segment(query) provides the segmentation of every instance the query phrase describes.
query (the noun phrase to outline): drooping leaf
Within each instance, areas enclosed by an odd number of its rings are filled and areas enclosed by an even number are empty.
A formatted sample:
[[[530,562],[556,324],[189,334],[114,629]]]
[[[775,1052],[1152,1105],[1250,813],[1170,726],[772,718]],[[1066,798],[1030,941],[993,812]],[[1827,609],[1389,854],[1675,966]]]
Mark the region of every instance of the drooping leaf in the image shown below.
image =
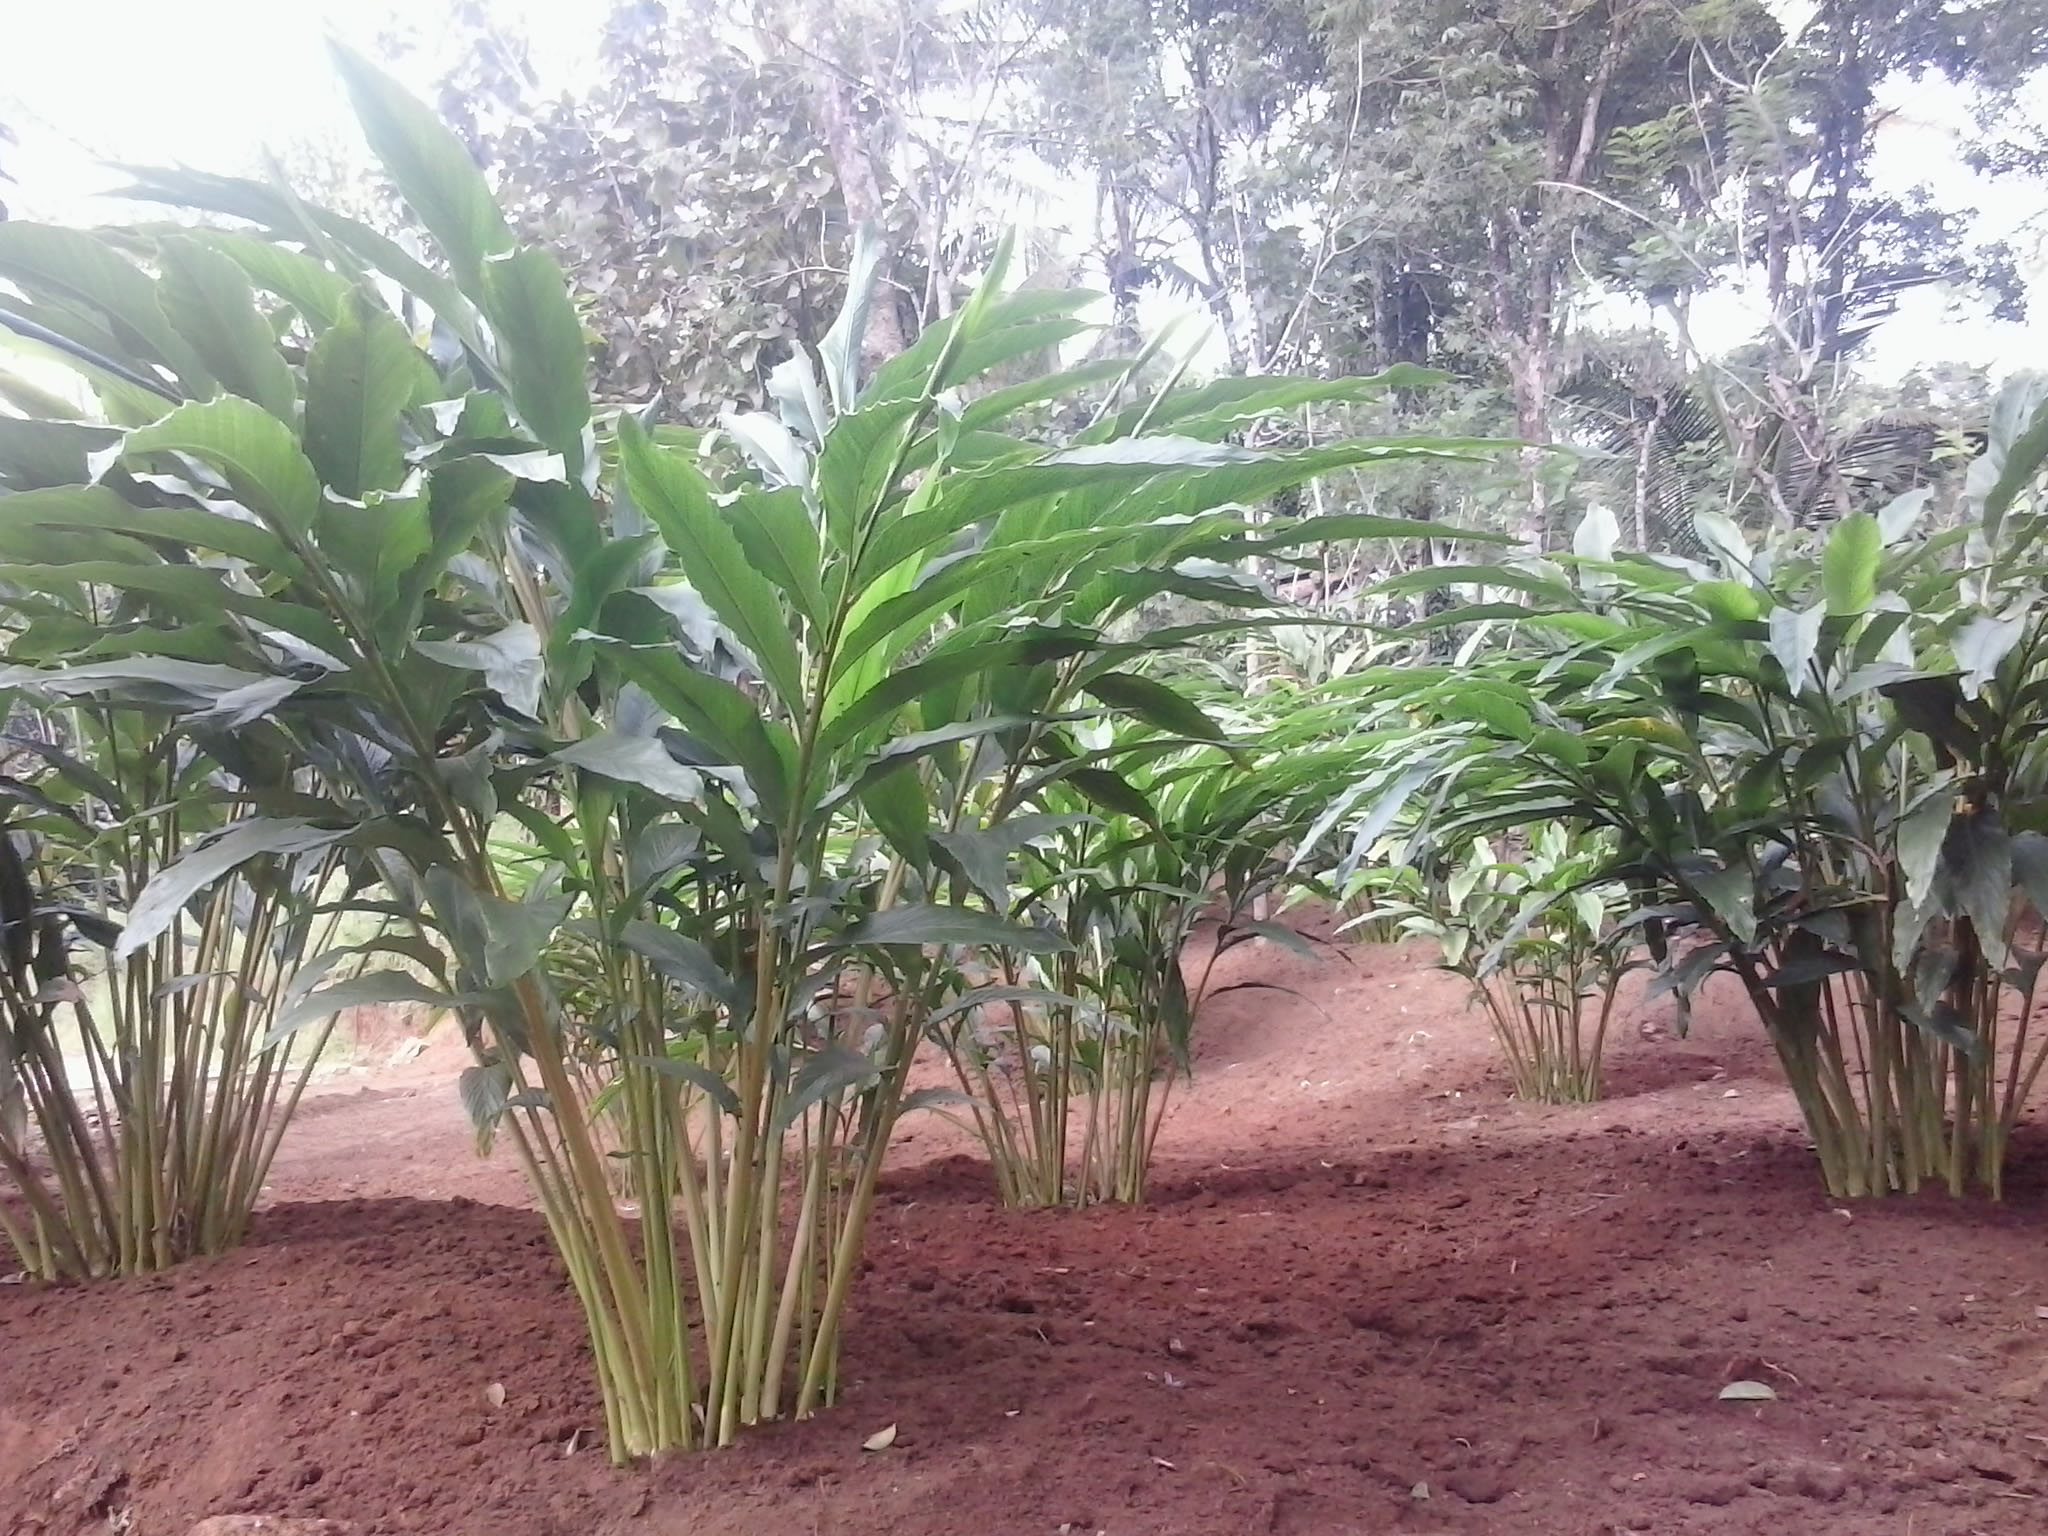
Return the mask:
[[[1788,685],[1796,692],[1805,692],[1816,686],[1811,669],[1820,641],[1826,610],[1823,604],[1817,603],[1803,610],[1783,606],[1772,609],[1768,621],[1770,650],[1783,670]]]
[[[1962,911],[1971,920],[1978,942],[1994,966],[2003,967],[2006,953],[2006,929],[2012,902],[2014,879],[2012,843],[1992,807],[1954,818],[1948,828],[1942,858]]]
[[[738,1118],[742,1112],[740,1102],[731,1084],[721,1075],[700,1063],[681,1056],[628,1056],[626,1062],[688,1083],[704,1093],[728,1116]]]
[[[621,943],[653,964],[665,977],[694,992],[734,1008],[747,1003],[732,979],[700,942],[672,929],[639,919],[628,920],[619,934]]]
[[[451,667],[482,672],[486,685],[516,711],[532,719],[539,716],[547,671],[538,631],[521,620],[475,640],[418,641],[413,648],[430,659]]]
[[[321,828],[305,820],[252,818],[240,821],[206,836],[185,850],[179,858],[156,873],[137,897],[115,952],[120,958],[135,953],[165,931],[180,911],[199,893],[250,860],[265,855],[292,855],[328,847],[350,834],[347,829]]]
[[[1965,697],[1975,699],[1986,684],[1995,677],[2000,666],[2025,633],[2028,618],[2023,612],[2001,616],[1980,614],[1970,620],[1953,640],[1951,648],[1962,674],[1961,685]]]
[[[770,1134],[779,1135],[790,1127],[811,1107],[830,1095],[865,1086],[881,1078],[880,1068],[873,1060],[834,1040],[803,1057],[786,1093],[780,1099],[770,1123]]]
[[[561,749],[555,754],[556,760],[681,801],[695,801],[703,795],[704,783],[702,774],[678,762],[658,739],[650,736],[633,736],[605,729]]]
[[[1896,833],[1899,866],[1904,879],[1908,903],[1916,907],[1926,902],[1939,866],[1941,854],[1952,816],[1952,794],[1944,785],[1932,792],[1911,812],[1899,821]]]
[[[475,1003],[475,997],[450,993],[428,986],[401,972],[381,971],[359,975],[302,995],[283,1008],[275,1016],[264,1046],[276,1045],[301,1030],[352,1008],[393,1004],[416,1004],[439,1010],[453,1009]]]
[[[1064,939],[1049,930],[1017,924],[995,915],[965,907],[906,904],[873,914],[848,929],[842,941],[847,947],[872,946],[916,947],[946,945],[1004,948],[1032,954],[1058,953],[1070,947]]]
[[[214,392],[215,383],[198,354],[178,333],[165,316],[153,280],[104,241],[83,231],[17,220],[0,221],[0,278],[10,279],[29,294],[55,292],[120,326],[143,362],[169,367],[187,393],[200,399]],[[176,399],[159,382],[152,387]]]
[[[1084,685],[1086,691],[1109,706],[1158,729],[1192,739],[1224,743],[1228,735],[1197,704],[1168,685],[1135,673],[1107,672],[1091,676]]]
[[[303,536],[311,530],[320,502],[320,482],[291,429],[260,406],[235,396],[223,396],[210,401],[179,406],[154,424],[128,432],[121,447],[127,460],[162,452],[187,453],[220,473],[242,502],[275,526]]]

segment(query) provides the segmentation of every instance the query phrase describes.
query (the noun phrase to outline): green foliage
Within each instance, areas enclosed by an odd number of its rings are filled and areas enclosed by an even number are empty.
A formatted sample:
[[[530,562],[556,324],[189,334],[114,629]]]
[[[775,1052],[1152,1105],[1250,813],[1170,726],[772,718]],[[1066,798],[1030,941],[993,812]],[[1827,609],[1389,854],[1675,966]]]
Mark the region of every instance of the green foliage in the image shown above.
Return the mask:
[[[2044,780],[2038,751],[2044,639],[2038,614],[2039,472],[2048,451],[2037,384],[2024,378],[2007,387],[1992,445],[1965,482],[1968,527],[1916,538],[1924,495],[1840,524],[1822,540],[1785,535],[1754,549],[1732,525],[1701,516],[1699,532],[1721,569],[1671,561],[1577,559],[1576,581],[1554,567],[1523,572],[1522,642],[1475,672],[1364,676],[1352,691],[1365,707],[1398,712],[1417,732],[1401,749],[1433,796],[1428,836],[1446,844],[1551,820],[1609,831],[1616,854],[1605,874],[1637,892],[1637,925],[1681,1002],[1711,973],[1731,972],[1748,993],[1800,1098],[1830,1192],[1855,1196],[1940,1182],[2000,1189],[2005,1149],[2048,1053],[2029,1033],[2039,959],[2028,947],[2045,889],[2038,880]]]
[[[11,813],[0,833],[0,907],[8,937],[0,980],[0,1165],[15,1204],[0,1208],[0,1229],[26,1272],[48,1280],[145,1273],[240,1241],[281,1137],[332,1023],[298,1040],[287,989],[304,961],[336,944],[341,914],[323,902],[336,888],[339,833],[251,815],[254,783],[223,796],[204,755],[181,752],[178,735],[109,705],[127,687],[162,688],[175,670],[121,662],[80,668],[45,701],[62,706],[43,717],[20,709],[18,689],[41,675],[15,666],[0,671],[0,685],[17,705],[7,742]],[[98,609],[51,601],[38,617],[90,623]],[[223,727],[196,706],[185,715],[191,739],[203,741]],[[0,519],[20,499],[0,499]]]
[[[1475,838],[1464,860],[1405,903],[1379,901],[1362,921],[1394,925],[1398,936],[1430,938],[1439,945],[1442,967],[1466,978],[1476,1001],[1486,1009],[1517,1097],[1544,1103],[1590,1102],[1600,1097],[1604,1047],[1620,983],[1632,969],[1633,934],[1623,925],[1628,910],[1626,887],[1603,878],[1613,858],[1603,839],[1551,821],[1529,837],[1508,833],[1501,852],[1485,837]]]
[[[1132,782],[1083,723],[1098,708],[1188,746],[1219,731],[1151,666],[1189,636],[1112,639],[1158,586],[1322,540],[1413,531],[1386,519],[1255,519],[1246,504],[1328,473],[1477,449],[1410,439],[1268,451],[1222,440],[1269,415],[1391,384],[1265,380],[1159,392],[1059,443],[1034,438],[1016,414],[1061,394],[1065,380],[986,394],[987,375],[1081,331],[1086,295],[1005,286],[1003,252],[985,285],[902,354],[864,371],[852,345],[864,296],[855,294],[822,363],[800,352],[773,372],[774,413],[729,414],[715,442],[593,409],[571,300],[551,259],[515,245],[456,138],[358,58],[339,61],[374,148],[431,237],[445,277],[367,228],[252,184],[186,173],[145,175],[149,193],[248,219],[236,282],[175,280],[156,234],[0,230],[0,273],[106,352],[80,371],[112,428],[78,480],[0,496],[14,686],[47,708],[85,699],[116,728],[146,731],[232,825],[202,842],[175,836],[118,894],[136,948],[280,862],[326,861],[321,905],[393,924],[363,975],[353,945],[275,952],[278,1032],[312,1026],[365,999],[409,998],[456,1012],[477,1055],[461,1090],[481,1134],[521,1160],[586,1312],[614,1458],[733,1439],[741,1426],[833,1400],[842,1320],[914,1048],[977,967],[1055,964],[1084,940],[1108,945],[1135,977],[1137,1027],[1184,1036],[1190,1010],[1175,958],[1204,872],[1253,879],[1227,835],[1258,812],[1234,780]],[[1123,817],[1132,905],[1105,904],[1055,860],[1048,889],[1020,905],[1002,885],[1004,860],[1085,805]],[[1172,848],[1159,818],[1185,792],[1204,845]],[[124,373],[178,399],[142,408]],[[246,345],[260,324],[276,340],[268,363]]]
[[[932,1032],[950,1058],[973,1125],[989,1152],[1003,1200],[1016,1206],[1141,1201],[1173,1083],[1190,1071],[1194,1020],[1222,954],[1258,938],[1306,949],[1306,940],[1263,914],[1295,880],[1293,853],[1326,805],[1330,777],[1349,766],[1335,749],[1309,750],[1283,727],[1285,703],[1250,710],[1173,695],[1172,707],[1157,709],[1165,684],[1134,689],[1135,678],[1104,672],[1085,687],[1133,718],[1074,730],[1079,755],[1043,778],[1035,796],[1046,812],[1010,820],[1008,837],[942,839],[959,876],[1065,941],[1049,956],[1000,955],[992,981],[962,995]]]

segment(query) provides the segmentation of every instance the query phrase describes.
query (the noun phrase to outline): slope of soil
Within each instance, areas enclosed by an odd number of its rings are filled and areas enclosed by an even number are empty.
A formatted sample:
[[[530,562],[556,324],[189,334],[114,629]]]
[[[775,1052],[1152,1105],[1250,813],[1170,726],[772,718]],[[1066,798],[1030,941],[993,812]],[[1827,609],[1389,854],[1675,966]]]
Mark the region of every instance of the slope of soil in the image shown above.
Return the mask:
[[[938,1119],[906,1129],[871,1236],[838,1407],[814,1422],[763,1428],[737,1449],[622,1473],[605,1464],[573,1300],[510,1167],[476,1159],[451,1086],[452,1048],[329,1081],[292,1134],[250,1246],[163,1277],[82,1288],[0,1287],[0,1531],[182,1536],[201,1517],[240,1511],[346,1520],[357,1531],[527,1536],[751,1532],[1000,1536],[1444,1532],[1577,1536],[1617,1531],[1952,1536],[2048,1530],[2048,1144],[2027,1142],[2003,1209],[1927,1197],[1840,1209],[1820,1196],[1789,1103],[1736,1000],[1711,998],[1691,1039],[1663,1039],[1664,1007],[1633,1007],[1617,1026],[1610,1102],[1584,1110],[1531,1109],[1505,1100],[1483,1026],[1453,982],[1392,951],[1360,949],[1312,964],[1260,943],[1228,957],[1220,980],[1276,983],[1219,996],[1204,1014],[1198,1077],[1176,1102],[1153,1206],[1079,1213],[1003,1213],[964,1137]],[[1733,1379],[1765,1381],[1775,1402],[1718,1402]],[[865,1454],[861,1440],[893,1422],[895,1446]]]

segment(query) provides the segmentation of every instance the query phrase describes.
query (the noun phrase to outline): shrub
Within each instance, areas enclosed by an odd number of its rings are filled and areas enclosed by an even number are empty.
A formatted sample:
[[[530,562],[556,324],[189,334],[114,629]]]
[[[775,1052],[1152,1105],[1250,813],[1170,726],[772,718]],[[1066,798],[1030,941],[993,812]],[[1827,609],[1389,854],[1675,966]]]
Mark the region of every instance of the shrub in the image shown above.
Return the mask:
[[[1830,1193],[1851,1197],[1935,1183],[2000,1192],[2006,1148],[2048,1054],[2033,1028],[2039,914],[2048,901],[2041,736],[2048,681],[2048,637],[2038,600],[2044,508],[2036,479],[2048,450],[2048,412],[2040,383],[2022,380],[2003,395],[1988,452],[1971,468],[1955,518],[1930,528],[1931,493],[1920,490],[1817,535],[1788,531],[1756,547],[1723,518],[1702,516],[1700,532],[1719,566],[1614,556],[1611,527],[1582,529],[1574,582],[1554,565],[1439,572],[1433,580],[1483,580],[1527,594],[1528,605],[1466,606],[1444,622],[1512,618],[1522,638],[1477,671],[1369,676],[1353,696],[1417,729],[1405,750],[1416,787],[1430,786],[1429,836],[1441,843],[1552,821],[1608,829],[1617,853],[1602,877],[1628,883],[1640,897],[1632,918],[1681,1000],[1716,971],[1735,975],[1765,1026],[1801,1105]]]
[[[1373,393],[1382,381],[1237,380],[1144,394],[1135,368],[1083,370],[991,389],[983,375],[1082,333],[1085,295],[1003,287],[1002,264],[950,318],[863,380],[857,369],[876,250],[856,247],[850,302],[821,347],[774,370],[775,414],[728,415],[717,434],[653,430],[590,400],[581,327],[553,261],[516,243],[460,144],[372,68],[344,54],[340,65],[371,144],[432,239],[438,271],[367,229],[260,185],[181,172],[146,175],[139,193],[243,220],[251,230],[119,235],[0,225],[0,272],[57,318],[104,421],[14,428],[0,522],[15,587],[94,593],[109,624],[46,625],[17,601],[13,683],[35,699],[81,698],[191,749],[237,820],[222,837],[160,861],[128,907],[122,948],[134,953],[255,861],[331,856],[342,891],[331,904],[394,924],[379,940],[312,953],[284,984],[266,1039],[280,1040],[362,1002],[414,1001],[457,1013],[477,1055],[462,1092],[479,1125],[521,1160],[589,1324],[614,1458],[733,1439],[741,1425],[832,1401],[845,1306],[915,1045],[988,955],[1059,956],[1071,939],[991,885],[989,850],[1015,846],[1062,793],[1122,815],[1129,803],[1071,729],[1082,701],[1171,732],[1191,713],[1179,693],[1131,668],[1178,637],[1115,643],[1110,627],[1162,588],[1242,599],[1211,567],[1325,538],[1443,531],[1364,515],[1257,524],[1245,505],[1323,472],[1449,449],[1406,442],[1263,452],[1224,439],[1274,410]],[[1044,443],[1017,430],[1018,412],[1108,380],[1114,393],[1076,442]],[[166,670],[187,666],[204,682],[166,690]]]

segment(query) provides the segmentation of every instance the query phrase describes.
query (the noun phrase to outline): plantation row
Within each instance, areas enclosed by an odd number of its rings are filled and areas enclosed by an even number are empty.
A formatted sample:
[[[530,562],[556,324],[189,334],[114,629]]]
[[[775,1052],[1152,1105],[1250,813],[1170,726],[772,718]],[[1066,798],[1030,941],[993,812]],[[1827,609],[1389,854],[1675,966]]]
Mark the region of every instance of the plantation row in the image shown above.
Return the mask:
[[[841,1326],[886,1148],[902,1115],[934,1107],[981,1134],[1003,1200],[1025,1205],[1137,1200],[1216,954],[1251,939],[1300,944],[1273,907],[1317,895],[1373,937],[1431,936],[1493,1020],[1517,1093],[1556,1101],[1598,1096],[1601,1044],[1624,974],[1645,965],[1682,1004],[1716,971],[1745,987],[1798,1095],[1831,1192],[1998,1188],[2006,1147],[2048,1052],[2029,1032],[2048,879],[2037,730],[2045,708],[2035,481],[2048,447],[2042,389],[2016,384],[1963,484],[1757,544],[1725,518],[1700,518],[1709,563],[1621,554],[1610,516],[1589,512],[1571,557],[1478,559],[1505,538],[1353,512],[1276,518],[1260,508],[1319,475],[1494,453],[1496,444],[1421,439],[1274,447],[1270,422],[1420,381],[1240,379],[1189,387],[1154,354],[1057,367],[1059,349],[1089,335],[1089,295],[1007,286],[1003,267],[899,357],[864,362],[877,249],[857,243],[850,302],[820,346],[772,374],[776,408],[697,433],[591,400],[579,314],[551,256],[517,244],[460,143],[365,62],[338,60],[370,143],[432,242],[432,261],[271,185],[186,173],[145,175],[135,193],[205,220],[100,232],[0,223],[0,318],[40,366],[0,375],[0,568],[9,662],[0,1063],[0,1224],[26,1270],[54,1280],[144,1271],[235,1244],[335,1017],[365,1003],[418,1004],[456,1017],[476,1054],[461,1090],[480,1137],[520,1160],[583,1305],[615,1459],[732,1439],[742,1426],[833,1401]],[[1204,682],[1204,649],[1288,624],[1250,572],[1335,541],[1421,539],[1465,552],[1384,585],[1463,594],[1414,628],[1404,660],[1245,694]],[[907,1092],[912,1057],[928,1043],[952,1063],[954,1090]],[[1161,625],[1169,598],[1203,617]]]

